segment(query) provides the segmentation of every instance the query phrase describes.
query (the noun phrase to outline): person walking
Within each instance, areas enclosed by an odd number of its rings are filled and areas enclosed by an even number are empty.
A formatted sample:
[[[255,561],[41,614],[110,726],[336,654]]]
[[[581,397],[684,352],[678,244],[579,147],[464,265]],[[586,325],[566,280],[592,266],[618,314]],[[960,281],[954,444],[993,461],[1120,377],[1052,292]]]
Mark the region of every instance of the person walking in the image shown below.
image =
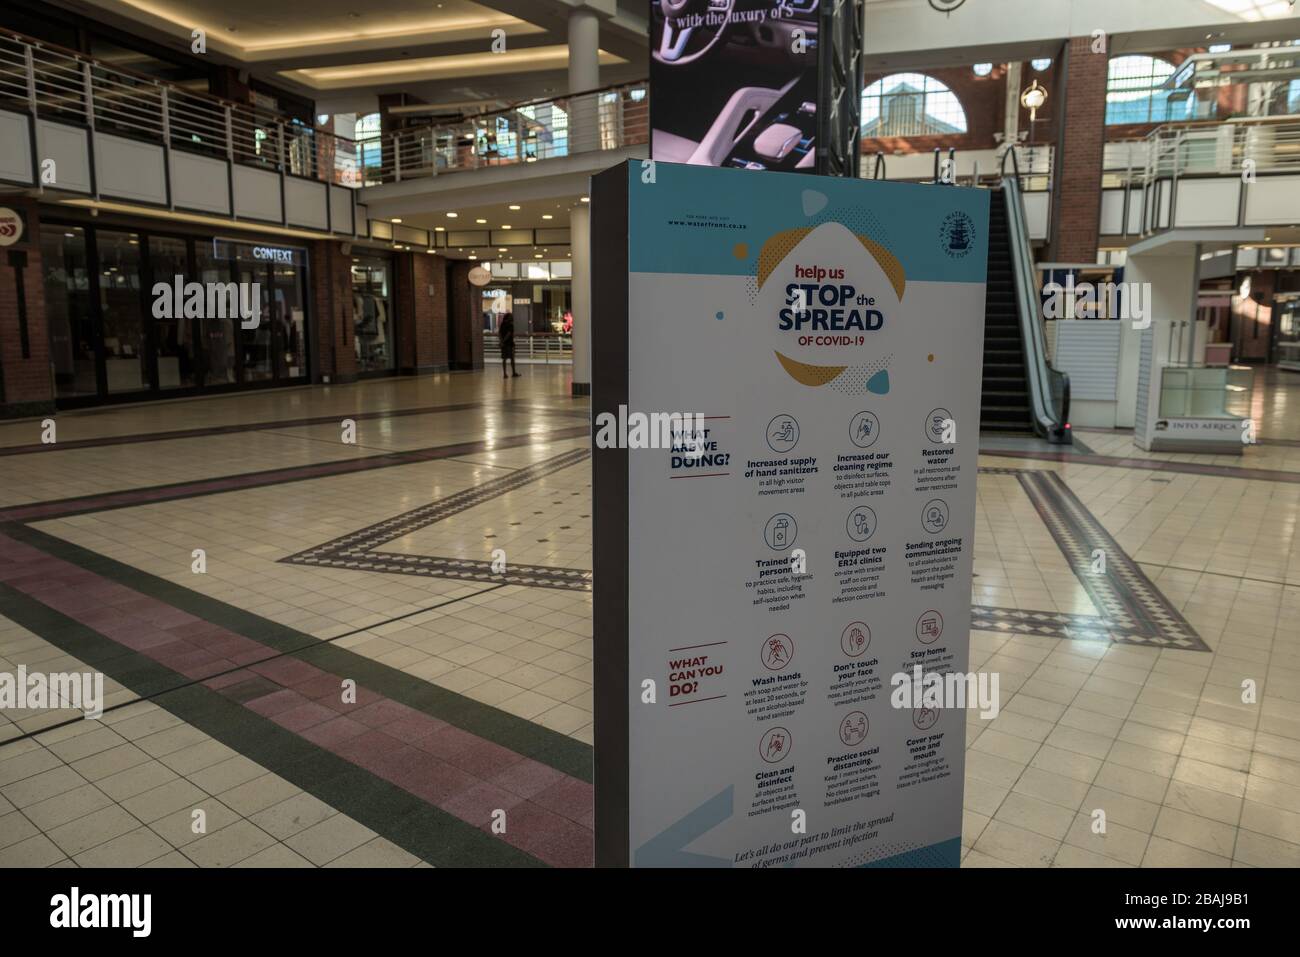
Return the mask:
[[[503,367],[503,378],[509,378],[512,372],[514,377],[520,376],[515,365],[515,358],[514,351],[515,343],[513,314],[505,311],[502,315],[498,328],[498,334]],[[510,373],[507,373],[506,368],[507,360],[510,366]]]

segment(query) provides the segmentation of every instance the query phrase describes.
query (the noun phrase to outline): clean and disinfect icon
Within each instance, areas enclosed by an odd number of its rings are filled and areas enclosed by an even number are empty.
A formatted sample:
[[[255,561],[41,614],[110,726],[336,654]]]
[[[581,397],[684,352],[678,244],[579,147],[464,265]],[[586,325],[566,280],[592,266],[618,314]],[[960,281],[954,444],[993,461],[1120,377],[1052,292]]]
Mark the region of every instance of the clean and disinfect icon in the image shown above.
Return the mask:
[[[879,420],[874,414],[868,411],[861,411],[854,416],[850,424],[850,438],[854,445],[860,448],[867,448],[874,444],[879,432]]]
[[[760,755],[766,763],[777,763],[789,755],[792,744],[789,731],[783,727],[777,726],[766,731],[760,741],[759,748]]]

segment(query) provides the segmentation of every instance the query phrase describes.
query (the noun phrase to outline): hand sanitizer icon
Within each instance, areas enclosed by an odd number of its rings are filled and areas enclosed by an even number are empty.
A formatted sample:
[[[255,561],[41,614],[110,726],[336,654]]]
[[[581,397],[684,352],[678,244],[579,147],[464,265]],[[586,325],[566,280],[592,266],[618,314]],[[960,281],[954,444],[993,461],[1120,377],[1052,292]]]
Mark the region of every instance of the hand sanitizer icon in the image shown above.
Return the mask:
[[[772,545],[778,548],[784,547],[787,540],[788,523],[785,518],[781,518],[774,524],[772,534],[773,538]]]

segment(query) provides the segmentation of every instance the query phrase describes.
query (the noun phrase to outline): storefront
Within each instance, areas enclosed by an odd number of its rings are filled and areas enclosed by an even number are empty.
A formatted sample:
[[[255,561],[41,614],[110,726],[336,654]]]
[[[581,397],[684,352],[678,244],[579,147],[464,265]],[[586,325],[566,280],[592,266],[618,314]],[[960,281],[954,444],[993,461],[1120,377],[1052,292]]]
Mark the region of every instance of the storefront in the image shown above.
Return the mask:
[[[213,237],[186,236],[157,230],[47,221],[42,224],[41,250],[51,367],[56,401],[61,407],[307,382],[309,377],[306,311],[307,253],[304,248]],[[155,309],[154,284],[174,284],[177,276],[185,283],[234,283],[250,297],[255,283],[258,293],[258,321],[246,329],[235,314],[222,318],[186,315],[186,310]]]
[[[367,254],[352,257],[351,271],[353,298],[354,335],[357,375],[361,377],[391,374],[396,370],[397,355],[395,302],[393,292],[393,265],[391,256]]]
[[[485,333],[494,333],[501,312],[512,311],[517,335],[528,334],[541,335],[562,334],[570,331],[572,322],[571,277],[571,261],[529,262],[497,261],[491,262],[491,281],[479,289],[482,326]]]

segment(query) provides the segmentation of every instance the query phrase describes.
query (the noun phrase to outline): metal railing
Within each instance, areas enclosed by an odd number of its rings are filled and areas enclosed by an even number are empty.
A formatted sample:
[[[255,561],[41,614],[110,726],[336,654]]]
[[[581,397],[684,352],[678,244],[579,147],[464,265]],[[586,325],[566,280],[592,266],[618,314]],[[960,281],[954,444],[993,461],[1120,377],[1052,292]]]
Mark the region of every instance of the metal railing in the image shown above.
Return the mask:
[[[1300,173],[1300,122],[1294,118],[1262,117],[1211,123],[1193,123],[1159,126],[1143,138],[1117,141],[1107,144],[1103,186],[1110,187],[1148,183],[1160,178],[1203,175],[1239,176],[1247,170],[1253,173]]]
[[[11,32],[0,33],[0,108],[30,113],[36,117],[81,125],[100,132],[146,139],[169,148],[178,148],[343,186],[359,187],[357,143],[276,112],[193,91],[143,75],[104,65],[93,58]]]
[[[1006,206],[1008,234],[1025,364],[1035,431],[1049,441],[1065,444],[1073,441],[1069,428],[1070,386],[1068,375],[1052,367],[1047,352],[1043,313],[1021,188],[1022,175],[1018,163],[1017,149],[1005,150],[1001,161],[1002,191]],[[1012,173],[1006,172],[1009,157]]]
[[[517,363],[567,363],[572,361],[573,351],[572,334],[540,333],[526,333],[515,336],[515,358]],[[484,331],[484,359],[485,365],[501,361],[499,338],[493,333]]]
[[[540,160],[647,144],[650,138],[648,89],[645,81],[547,99],[530,101],[499,110],[467,117],[455,123],[412,127],[363,142],[365,161],[362,175],[366,185],[377,185],[460,171],[530,163]]]

